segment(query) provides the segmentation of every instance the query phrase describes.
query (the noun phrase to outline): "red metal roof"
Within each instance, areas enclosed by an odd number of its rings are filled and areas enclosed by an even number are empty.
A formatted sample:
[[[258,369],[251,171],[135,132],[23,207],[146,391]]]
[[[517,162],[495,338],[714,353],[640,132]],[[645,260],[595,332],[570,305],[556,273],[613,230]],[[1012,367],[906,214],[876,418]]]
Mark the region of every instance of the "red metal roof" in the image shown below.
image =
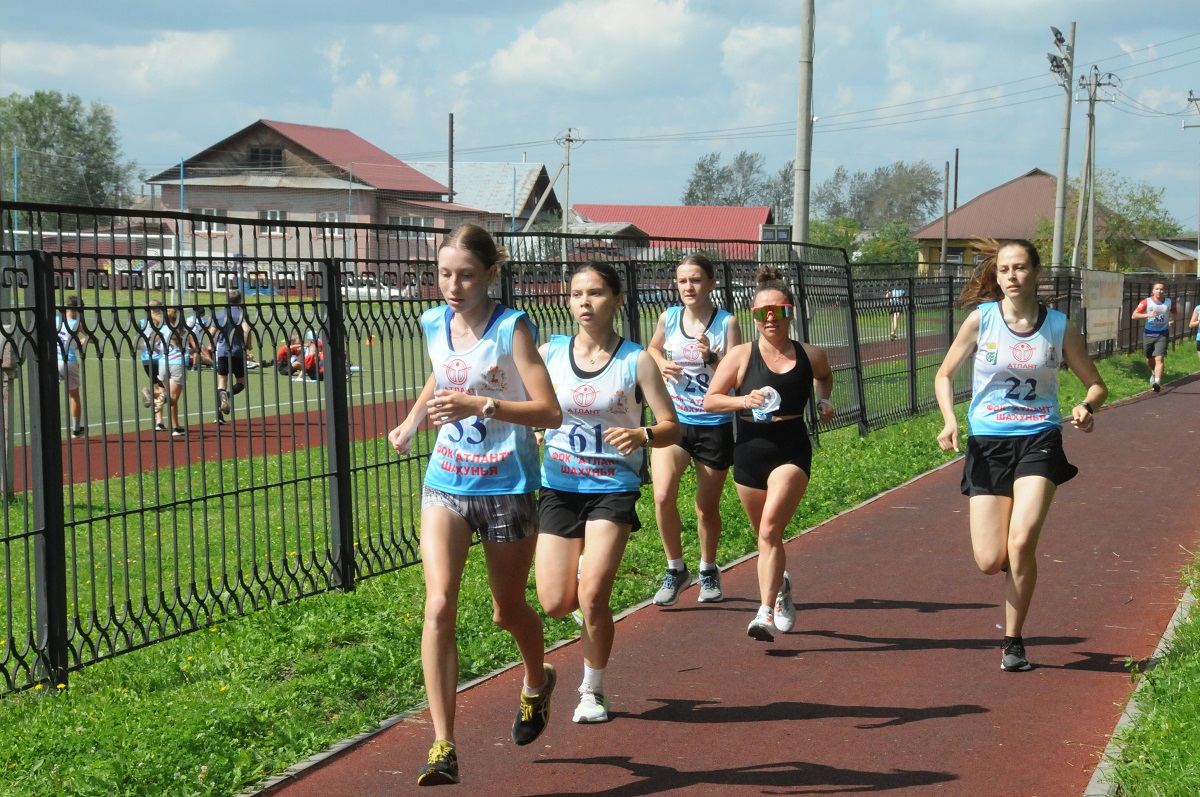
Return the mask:
[[[771,223],[772,211],[770,207],[620,205],[596,204],[575,204],[571,208],[588,222],[629,222],[652,237],[712,240],[760,240],[760,225]]]
[[[449,189],[350,131],[345,129],[323,127],[265,120],[260,120],[261,124],[272,129],[326,161],[352,173],[354,178],[381,190],[440,194],[449,194]]]
[[[1034,237],[1037,224],[1040,218],[1054,219],[1057,180],[1054,176],[1036,168],[1022,176],[989,190],[952,211],[948,215],[948,240],[963,240],[976,236],[1001,240],[1017,238],[1030,239]],[[932,239],[940,240],[942,236],[942,218],[940,217],[911,234],[913,238],[925,240]]]

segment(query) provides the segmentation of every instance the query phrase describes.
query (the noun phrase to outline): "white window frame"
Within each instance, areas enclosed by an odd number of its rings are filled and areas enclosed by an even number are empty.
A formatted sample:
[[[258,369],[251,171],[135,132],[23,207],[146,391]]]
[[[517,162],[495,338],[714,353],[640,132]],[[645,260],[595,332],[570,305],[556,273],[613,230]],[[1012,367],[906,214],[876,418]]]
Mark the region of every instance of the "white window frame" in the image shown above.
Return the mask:
[[[223,221],[198,221],[193,223],[193,232],[202,233],[227,233],[227,224]],[[199,208],[192,211],[194,213],[211,216],[220,216],[224,217],[228,215],[227,209],[207,208]]]
[[[287,220],[287,212],[279,209],[267,209],[258,211],[259,224],[256,229],[259,235],[283,236],[284,232],[284,227],[282,223],[275,224],[262,222],[283,222]]]
[[[393,226],[403,225],[433,228],[437,227],[436,219],[429,217],[407,216],[388,216],[387,221],[388,225]],[[394,230],[391,235],[396,238],[415,239],[422,237],[421,233],[409,230]]]
[[[341,212],[337,210],[322,210],[315,213],[316,221],[329,226],[323,228],[321,232],[323,236],[341,238],[345,236],[345,230],[339,226],[341,217]]]

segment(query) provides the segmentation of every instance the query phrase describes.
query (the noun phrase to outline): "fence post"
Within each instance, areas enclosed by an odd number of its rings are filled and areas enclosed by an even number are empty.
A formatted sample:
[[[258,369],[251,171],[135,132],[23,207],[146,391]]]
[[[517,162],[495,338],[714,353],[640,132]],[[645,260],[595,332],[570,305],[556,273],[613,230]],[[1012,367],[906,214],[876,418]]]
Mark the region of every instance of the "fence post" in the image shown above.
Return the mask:
[[[727,259],[722,261],[722,267],[724,287],[723,292],[725,309],[731,313],[735,313],[734,300],[734,296],[732,282],[732,267]]]
[[[625,265],[625,289],[626,298],[623,328],[623,336],[628,340],[644,346],[641,339],[639,301],[639,287],[637,281],[637,271],[636,264],[632,261],[627,261]]]
[[[57,363],[57,331],[55,327],[54,282],[53,260],[46,252],[33,252],[29,280],[33,301],[33,378],[30,385],[30,450],[37,453],[32,471],[32,490],[35,568],[35,597],[37,617],[37,663],[34,676],[51,686],[67,685],[68,651],[64,480],[61,428],[61,411]]]
[[[857,308],[855,298],[855,289],[852,269],[848,265],[843,267],[846,281],[849,325],[848,331],[854,378],[854,388],[860,412],[859,427],[859,436],[866,436],[870,430],[865,392],[862,358],[858,328]]]
[[[906,295],[906,355],[908,359],[909,367],[908,391],[909,395],[909,409],[910,415],[915,416],[918,412],[918,389],[917,380],[919,371],[917,361],[916,284],[916,278],[909,275]]]
[[[340,289],[343,267],[342,260],[331,258],[322,261],[323,271],[322,302],[326,312],[323,326],[325,357],[324,397],[327,410],[326,427],[326,441],[329,470],[328,486],[330,499],[331,580],[333,586],[344,591],[352,591],[355,586],[355,563],[349,423],[346,366],[347,345],[341,293]]]

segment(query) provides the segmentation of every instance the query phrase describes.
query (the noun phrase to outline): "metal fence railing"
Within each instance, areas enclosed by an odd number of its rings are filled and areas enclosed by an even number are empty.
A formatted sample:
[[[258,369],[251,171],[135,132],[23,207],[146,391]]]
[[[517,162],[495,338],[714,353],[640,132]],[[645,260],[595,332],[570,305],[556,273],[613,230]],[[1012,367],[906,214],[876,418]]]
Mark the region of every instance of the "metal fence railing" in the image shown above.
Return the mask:
[[[435,254],[444,229],[295,221],[262,223],[178,213],[85,209],[0,202],[0,488],[7,497],[0,523],[0,694],[44,682],[65,683],[71,670],[268,605],[335,589],[418,562],[419,494],[431,439],[419,434],[410,455],[397,458],[384,437],[403,418],[430,371],[418,318],[438,301]],[[793,285],[799,305],[794,334],[827,349],[835,374],[835,427],[876,428],[933,407],[932,376],[965,313],[954,307],[963,280],[892,269],[883,277],[848,267],[842,250],[759,242],[497,233],[512,256],[496,286],[497,298],[530,314],[544,336],[573,329],[564,285],[570,265],[589,258],[610,260],[623,270],[628,298],[619,320],[626,338],[648,343],[661,311],[675,302],[674,267],[687,252],[706,251],[720,267],[717,300],[737,315],[748,336],[755,269],[768,262]],[[244,293],[253,365],[227,416],[218,411],[217,377],[204,360],[230,287]],[[155,329],[174,339],[189,363],[171,372],[165,405],[156,408],[143,356],[156,341]],[[1069,314],[1079,311],[1078,276],[1062,275],[1045,281],[1044,294]],[[78,385],[60,382],[60,359],[78,351]],[[82,300],[79,326],[63,327],[70,296]],[[960,398],[969,393],[969,372],[955,382]]]

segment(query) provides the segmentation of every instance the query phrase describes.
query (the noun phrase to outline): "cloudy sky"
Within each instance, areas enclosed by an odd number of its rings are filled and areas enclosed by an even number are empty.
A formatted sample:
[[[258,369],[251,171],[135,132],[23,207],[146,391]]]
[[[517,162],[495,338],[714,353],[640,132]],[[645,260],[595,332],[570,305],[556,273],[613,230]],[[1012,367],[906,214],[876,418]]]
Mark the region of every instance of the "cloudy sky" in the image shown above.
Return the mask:
[[[7,3],[0,24],[0,94],[56,88],[114,108],[126,157],[155,172],[196,153],[260,118],[349,129],[404,160],[446,160],[448,114],[454,113],[458,160],[531,160],[556,168],[564,152],[554,140],[573,127],[585,141],[571,152],[570,202],[676,204],[696,158],[715,150],[728,159],[742,149],[762,153],[773,172],[794,156],[800,31],[800,0],[591,0],[310,2],[306,0],[171,2],[56,0],[52,11],[38,3]],[[1195,230],[1200,202],[1200,132],[1197,106],[1186,103],[1189,89],[1200,95],[1200,16],[1194,0],[816,0],[813,181],[825,180],[839,164],[854,172],[903,161],[927,160],[939,169],[959,151],[959,203],[1036,167],[1057,173],[1063,93],[1048,71],[1051,29],[1077,21],[1076,78],[1096,66],[1116,84],[1097,107],[1097,166],[1164,189],[1167,208],[1184,227]],[[1081,171],[1087,103],[1073,110],[1070,174]]]

